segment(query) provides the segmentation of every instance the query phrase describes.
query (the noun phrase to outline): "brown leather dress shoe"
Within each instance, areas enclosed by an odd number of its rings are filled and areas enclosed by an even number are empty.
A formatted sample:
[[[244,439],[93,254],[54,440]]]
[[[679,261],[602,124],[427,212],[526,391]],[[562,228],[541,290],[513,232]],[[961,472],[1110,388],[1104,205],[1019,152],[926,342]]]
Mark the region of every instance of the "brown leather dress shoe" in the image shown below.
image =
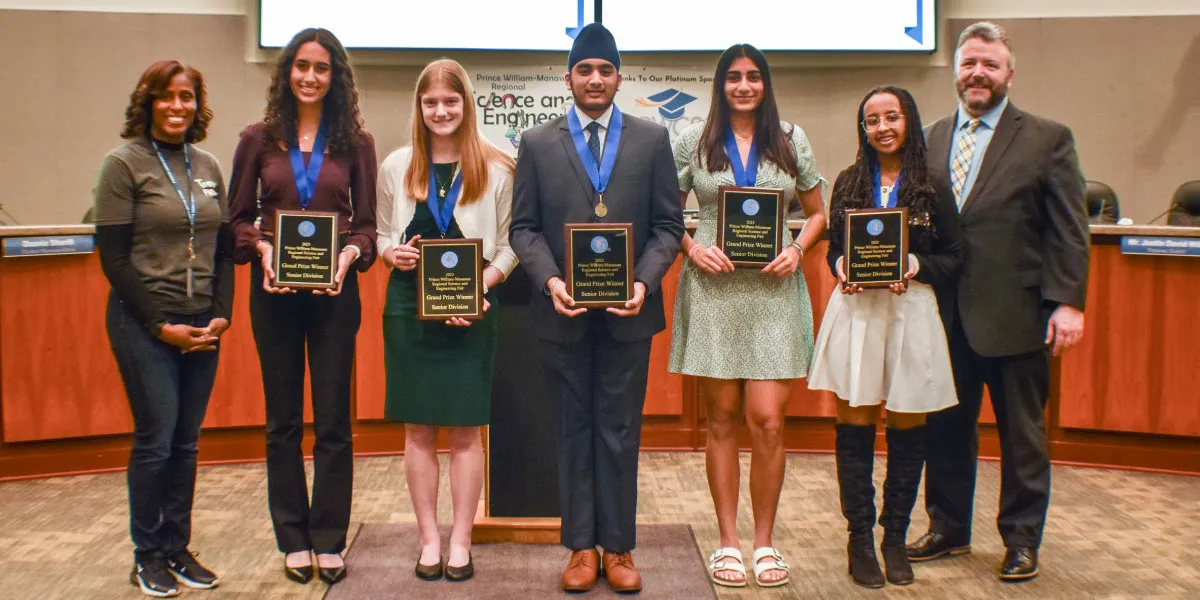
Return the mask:
[[[640,592],[642,588],[642,582],[640,574],[634,564],[631,553],[627,552],[610,552],[606,551],[603,556],[603,566],[606,578],[613,591],[620,593]]]
[[[594,549],[575,550],[571,556],[567,567],[562,574],[562,590],[570,592],[584,592],[590,590],[597,581],[600,558],[598,551]]]

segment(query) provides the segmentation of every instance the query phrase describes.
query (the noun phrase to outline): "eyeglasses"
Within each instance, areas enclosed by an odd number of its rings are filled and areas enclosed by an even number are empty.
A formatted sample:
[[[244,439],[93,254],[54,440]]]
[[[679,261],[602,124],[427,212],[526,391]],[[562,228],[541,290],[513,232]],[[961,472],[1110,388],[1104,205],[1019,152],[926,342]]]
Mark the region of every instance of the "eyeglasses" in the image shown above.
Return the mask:
[[[860,124],[865,131],[870,132],[878,130],[881,124],[886,123],[889,128],[893,127],[905,118],[903,114],[896,112],[890,112],[881,117],[873,115],[865,118]]]

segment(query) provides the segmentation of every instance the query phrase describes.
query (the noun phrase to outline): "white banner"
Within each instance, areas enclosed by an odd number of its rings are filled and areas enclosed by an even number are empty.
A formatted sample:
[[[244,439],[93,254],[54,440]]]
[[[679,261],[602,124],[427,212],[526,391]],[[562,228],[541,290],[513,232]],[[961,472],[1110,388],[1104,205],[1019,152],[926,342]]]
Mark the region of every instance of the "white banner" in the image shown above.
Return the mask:
[[[572,105],[572,96],[565,82],[566,67],[527,68],[467,70],[472,74],[478,121],[482,133],[489,141],[516,156],[522,132],[564,114]],[[710,70],[627,67],[622,70],[623,81],[614,101],[622,112],[649,120],[668,128],[673,142],[682,130],[694,123],[702,122],[708,115],[713,78]]]

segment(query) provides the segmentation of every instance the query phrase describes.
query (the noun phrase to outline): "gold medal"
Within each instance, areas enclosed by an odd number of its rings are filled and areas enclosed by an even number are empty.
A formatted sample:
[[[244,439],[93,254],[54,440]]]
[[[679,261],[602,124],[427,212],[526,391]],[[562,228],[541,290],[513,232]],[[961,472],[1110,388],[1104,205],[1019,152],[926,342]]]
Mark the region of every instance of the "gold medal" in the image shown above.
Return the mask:
[[[608,213],[607,207],[604,202],[602,193],[599,196],[599,201],[594,210],[594,214],[599,218],[604,218]]]

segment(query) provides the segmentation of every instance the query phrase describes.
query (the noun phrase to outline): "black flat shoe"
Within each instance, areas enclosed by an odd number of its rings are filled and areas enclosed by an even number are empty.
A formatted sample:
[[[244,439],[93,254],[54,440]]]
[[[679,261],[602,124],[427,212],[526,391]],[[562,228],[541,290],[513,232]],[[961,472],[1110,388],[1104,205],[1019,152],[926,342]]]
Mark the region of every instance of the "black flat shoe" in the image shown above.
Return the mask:
[[[928,532],[906,548],[909,561],[916,562],[928,561],[947,556],[955,556],[970,553],[970,543],[962,543],[939,533]]]
[[[332,568],[319,568],[319,578],[330,586],[337,583],[345,578],[347,571],[345,564],[341,566]]]
[[[1001,581],[1014,582],[1025,581],[1038,576],[1038,560],[1037,549],[1028,547],[1008,548],[1000,569],[999,577]]]
[[[417,577],[423,580],[430,581],[441,579],[443,576],[443,564],[440,560],[436,565],[424,565],[420,563],[418,559],[415,569],[415,573]]]
[[[297,567],[291,567],[287,566],[285,561],[284,570],[285,576],[290,580],[300,584],[306,584],[312,580],[314,573],[314,569],[312,565]]]
[[[473,558],[469,553],[468,562],[462,566],[457,566],[446,565],[445,570],[445,578],[450,581],[464,581],[469,579],[474,576]]]

